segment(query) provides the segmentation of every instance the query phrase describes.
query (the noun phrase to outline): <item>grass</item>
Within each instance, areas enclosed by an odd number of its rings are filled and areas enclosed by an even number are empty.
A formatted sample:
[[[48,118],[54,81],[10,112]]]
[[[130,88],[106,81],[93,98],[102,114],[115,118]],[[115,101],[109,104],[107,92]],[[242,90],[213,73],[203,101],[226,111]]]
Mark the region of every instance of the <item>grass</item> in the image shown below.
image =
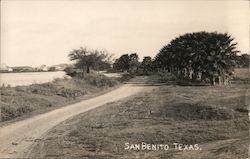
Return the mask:
[[[129,80],[135,77],[135,75],[128,73],[123,73],[125,74],[121,74],[123,75],[119,78],[117,79],[121,82],[124,82]]]
[[[233,77],[233,83],[235,84],[239,83],[240,84],[250,84],[250,69],[248,68],[242,68],[240,69],[236,69],[234,74]]]
[[[98,74],[89,74],[84,77],[84,79],[75,78],[69,79],[56,79],[52,82],[40,84],[35,84],[28,86],[4,87],[0,88],[1,96],[1,107],[0,105],[1,113],[1,122],[5,122],[20,117],[24,116],[28,116],[33,113],[35,114],[41,112],[47,111],[57,107],[66,105],[80,100],[87,95],[94,94],[107,89],[114,86],[118,84],[116,80],[108,78],[106,76]]]
[[[153,159],[164,159],[168,158],[179,159],[203,159],[220,158],[224,159],[247,158],[248,156],[249,127],[248,110],[250,95],[247,89],[249,85],[238,82],[230,87],[196,86],[180,86],[172,84],[163,85],[155,89],[151,92],[145,92],[129,98],[114,103],[110,103],[102,107],[84,113],[64,122],[48,132],[32,149],[29,157],[85,158],[92,159],[115,158],[128,159],[132,158]],[[199,144],[202,149],[201,151],[177,151],[172,149],[168,151],[151,151],[125,150],[125,142],[136,144],[143,142],[154,144],[171,144],[176,142],[186,144]],[[238,80],[245,78],[246,74],[237,75]]]

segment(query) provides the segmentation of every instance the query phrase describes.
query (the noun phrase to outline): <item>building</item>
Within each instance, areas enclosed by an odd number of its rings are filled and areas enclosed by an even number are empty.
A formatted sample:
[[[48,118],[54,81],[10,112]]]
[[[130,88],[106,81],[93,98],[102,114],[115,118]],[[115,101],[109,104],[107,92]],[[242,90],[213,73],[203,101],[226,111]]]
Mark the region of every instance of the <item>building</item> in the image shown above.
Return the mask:
[[[31,72],[35,71],[35,69],[29,66],[19,66],[15,67],[12,67],[12,70],[15,72]]]
[[[12,72],[13,70],[13,69],[5,64],[1,64],[0,67],[0,72]]]

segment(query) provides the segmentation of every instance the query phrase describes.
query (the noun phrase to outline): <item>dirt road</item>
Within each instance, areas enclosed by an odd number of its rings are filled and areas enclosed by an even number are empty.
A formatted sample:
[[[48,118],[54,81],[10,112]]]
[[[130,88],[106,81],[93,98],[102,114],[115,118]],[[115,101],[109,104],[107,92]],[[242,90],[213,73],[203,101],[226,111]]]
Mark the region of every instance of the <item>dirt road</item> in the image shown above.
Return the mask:
[[[41,136],[54,126],[67,119],[76,115],[87,111],[103,105],[107,103],[116,101],[130,96],[143,91],[149,91],[154,88],[152,81],[149,83],[147,83],[148,79],[147,77],[138,77],[117,89],[103,95],[90,99],[82,101],[82,102],[71,105],[43,114],[35,116],[31,118],[14,123],[0,128],[0,158],[10,158],[25,157],[28,150],[30,146],[38,140],[40,136]]]

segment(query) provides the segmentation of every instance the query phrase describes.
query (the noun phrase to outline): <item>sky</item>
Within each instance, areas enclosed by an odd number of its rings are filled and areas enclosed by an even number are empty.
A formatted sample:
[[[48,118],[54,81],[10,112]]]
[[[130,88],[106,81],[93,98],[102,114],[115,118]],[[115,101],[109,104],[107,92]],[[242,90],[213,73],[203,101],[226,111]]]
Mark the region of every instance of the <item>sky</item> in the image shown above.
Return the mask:
[[[168,0],[162,1],[99,1],[76,0],[74,1],[60,0],[55,0],[51,1],[43,0],[30,1],[20,0],[1,0],[1,64],[5,64],[9,66],[38,66],[43,64],[50,65],[70,62],[67,56],[71,50],[86,47],[92,49],[104,49],[111,53],[116,58],[123,54],[136,52],[141,59],[145,56],[149,56],[154,57],[163,46],[168,44],[173,39],[185,33],[190,32],[206,31],[211,32],[215,31],[224,33],[226,32],[233,36],[238,44],[238,49],[244,53],[249,53],[249,1],[188,1],[172,1]]]

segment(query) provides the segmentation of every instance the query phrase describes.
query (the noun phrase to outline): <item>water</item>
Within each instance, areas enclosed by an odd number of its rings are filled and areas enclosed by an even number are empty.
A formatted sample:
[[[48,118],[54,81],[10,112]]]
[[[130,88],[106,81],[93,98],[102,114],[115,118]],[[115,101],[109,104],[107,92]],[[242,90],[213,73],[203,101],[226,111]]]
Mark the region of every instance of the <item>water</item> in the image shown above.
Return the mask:
[[[38,83],[44,83],[52,81],[56,78],[63,78],[65,75],[66,77],[65,72],[61,71],[57,71],[59,72],[33,72],[15,73],[0,73],[0,86],[5,85],[5,86],[9,85],[13,87],[16,86],[20,86],[33,84]]]

